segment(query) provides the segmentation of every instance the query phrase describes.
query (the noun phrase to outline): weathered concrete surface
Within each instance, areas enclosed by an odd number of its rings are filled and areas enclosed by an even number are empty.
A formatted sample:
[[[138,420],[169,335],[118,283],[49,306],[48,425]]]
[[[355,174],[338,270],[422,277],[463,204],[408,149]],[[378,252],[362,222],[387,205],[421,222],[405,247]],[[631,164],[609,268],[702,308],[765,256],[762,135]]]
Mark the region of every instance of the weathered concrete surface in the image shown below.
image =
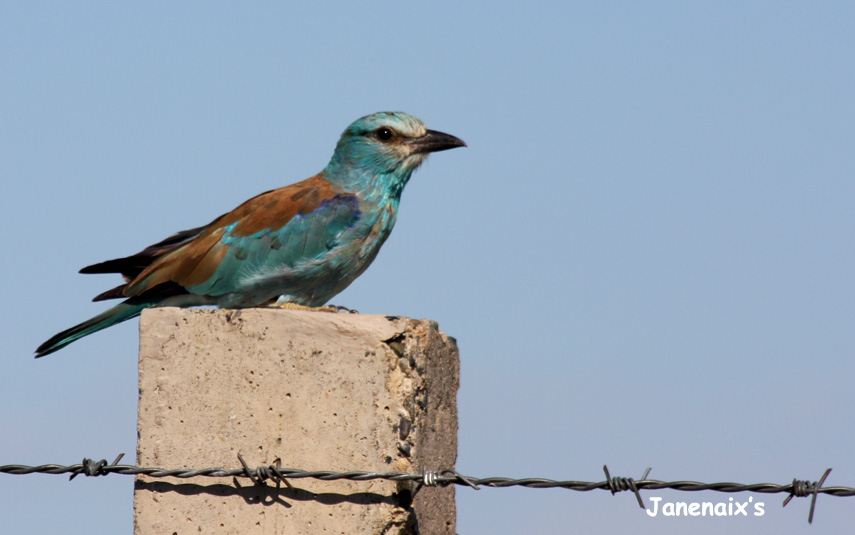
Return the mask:
[[[140,326],[140,380],[138,465],[169,468],[240,467],[236,454],[241,453],[251,467],[273,464],[278,457],[284,467],[312,470],[418,471],[454,468],[457,446],[456,394],[460,367],[455,341],[439,332],[434,322],[382,316],[264,309],[212,310],[165,308],[144,311]],[[158,479],[138,477],[135,490],[135,534],[140,535],[219,533],[262,534],[361,533],[382,534],[455,534],[454,488],[424,487],[412,498],[413,485],[382,481],[347,481],[291,480],[294,488],[256,487],[247,479]]]

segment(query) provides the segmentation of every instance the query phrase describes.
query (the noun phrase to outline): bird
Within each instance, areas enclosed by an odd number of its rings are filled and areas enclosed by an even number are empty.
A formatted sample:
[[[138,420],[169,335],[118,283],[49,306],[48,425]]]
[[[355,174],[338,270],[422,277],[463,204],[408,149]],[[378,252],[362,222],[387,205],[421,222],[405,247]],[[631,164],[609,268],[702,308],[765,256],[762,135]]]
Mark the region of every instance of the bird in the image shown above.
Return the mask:
[[[134,255],[90,265],[79,271],[85,274],[119,273],[125,282],[94,297],[93,301],[125,299],[110,309],[51,337],[36,349],[35,358],[51,354],[81,338],[138,316],[146,308],[171,306],[186,307],[212,305],[222,308],[244,308],[267,306],[306,308],[321,307],[355,280],[372,263],[396,222],[401,193],[411,176],[430,153],[467,146],[459,137],[428,129],[421,120],[402,112],[379,112],[359,118],[344,130],[325,169],[303,181],[259,194],[206,225],[176,233]]]

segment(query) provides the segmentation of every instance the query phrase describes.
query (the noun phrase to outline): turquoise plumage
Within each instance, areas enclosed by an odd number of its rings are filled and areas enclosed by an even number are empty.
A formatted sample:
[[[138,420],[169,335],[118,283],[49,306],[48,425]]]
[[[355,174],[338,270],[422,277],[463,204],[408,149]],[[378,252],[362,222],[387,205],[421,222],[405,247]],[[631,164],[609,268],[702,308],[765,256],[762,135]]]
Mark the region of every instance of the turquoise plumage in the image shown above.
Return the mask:
[[[36,349],[36,357],[47,355],[83,337],[136,316],[148,307],[214,305],[225,308],[246,308],[273,303],[318,307],[343,290],[370,265],[395,224],[401,192],[413,173],[430,153],[466,145],[454,136],[427,129],[420,120],[401,112],[381,112],[358,119],[344,131],[328,165],[318,174],[299,183],[262,193],[204,226],[178,233],[134,255],[82,268],[81,273],[120,273],[126,282],[93,298],[97,301],[125,297],[122,303],[87,321],[54,336]]]

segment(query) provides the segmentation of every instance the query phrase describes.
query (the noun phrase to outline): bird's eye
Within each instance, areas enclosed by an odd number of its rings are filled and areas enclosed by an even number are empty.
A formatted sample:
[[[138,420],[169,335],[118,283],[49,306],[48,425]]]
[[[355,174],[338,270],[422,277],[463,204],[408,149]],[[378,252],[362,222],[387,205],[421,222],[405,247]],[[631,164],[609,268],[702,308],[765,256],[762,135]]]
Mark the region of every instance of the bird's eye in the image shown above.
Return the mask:
[[[383,141],[387,141],[393,137],[393,133],[391,129],[384,127],[382,127],[376,130],[376,135],[379,140]]]

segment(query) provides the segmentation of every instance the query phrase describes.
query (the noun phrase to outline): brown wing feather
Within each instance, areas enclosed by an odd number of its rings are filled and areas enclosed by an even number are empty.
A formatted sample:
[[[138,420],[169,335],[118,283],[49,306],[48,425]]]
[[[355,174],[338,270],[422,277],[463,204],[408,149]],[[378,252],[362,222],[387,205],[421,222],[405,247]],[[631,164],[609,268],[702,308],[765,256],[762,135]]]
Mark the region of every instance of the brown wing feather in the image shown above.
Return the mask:
[[[319,174],[301,182],[264,193],[252,198],[210,224],[191,240],[184,242],[156,257],[122,289],[124,296],[137,296],[162,284],[173,283],[186,287],[201,284],[208,280],[216,271],[229,248],[221,239],[227,226],[235,224],[230,233],[235,236],[249,236],[265,229],[279,229],[295,216],[308,214],[318,207],[325,199],[330,199],[341,192]]]
[[[85,267],[79,271],[84,274],[119,273],[127,280],[133,279],[157,258],[177,248],[198,236],[208,225],[179,232],[158,243],[152,245],[140,252],[131,256],[110,260]]]

